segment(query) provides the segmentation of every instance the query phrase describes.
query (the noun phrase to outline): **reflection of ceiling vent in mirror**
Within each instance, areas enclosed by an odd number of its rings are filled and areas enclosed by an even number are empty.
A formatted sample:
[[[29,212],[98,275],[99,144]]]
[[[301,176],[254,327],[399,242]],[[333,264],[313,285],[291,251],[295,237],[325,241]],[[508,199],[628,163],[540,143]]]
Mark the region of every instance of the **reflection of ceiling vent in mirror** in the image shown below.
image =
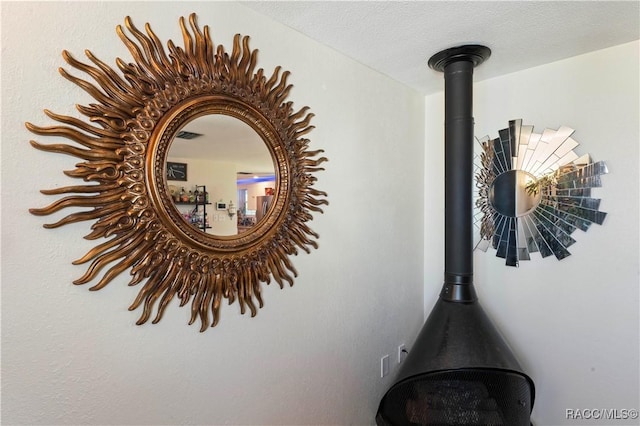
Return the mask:
[[[203,136],[204,135],[196,133],[185,131],[180,131],[176,136],[176,138],[187,139],[194,139],[198,137]]]

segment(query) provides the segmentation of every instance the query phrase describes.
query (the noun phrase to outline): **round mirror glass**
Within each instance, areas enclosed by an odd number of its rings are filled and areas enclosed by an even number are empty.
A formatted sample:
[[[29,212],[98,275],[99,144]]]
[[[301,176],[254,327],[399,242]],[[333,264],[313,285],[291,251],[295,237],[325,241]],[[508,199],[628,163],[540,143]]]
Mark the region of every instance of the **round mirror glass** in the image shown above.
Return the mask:
[[[490,187],[488,198],[495,210],[505,216],[512,217],[520,217],[530,213],[535,209],[540,202],[541,196],[538,185],[537,179],[530,173],[520,170],[510,170],[497,176]]]
[[[232,236],[246,232],[267,216],[274,199],[277,186],[273,159],[264,141],[249,125],[236,118],[220,114],[212,114],[199,117],[187,123],[176,135],[168,151],[166,170],[167,187],[175,207],[185,221],[202,232],[216,236]]]

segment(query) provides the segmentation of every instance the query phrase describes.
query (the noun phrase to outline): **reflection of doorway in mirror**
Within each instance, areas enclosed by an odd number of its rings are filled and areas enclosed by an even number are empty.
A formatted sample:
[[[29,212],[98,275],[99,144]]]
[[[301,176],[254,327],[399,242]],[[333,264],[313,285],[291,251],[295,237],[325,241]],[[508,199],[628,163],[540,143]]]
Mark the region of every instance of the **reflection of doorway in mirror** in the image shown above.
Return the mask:
[[[245,232],[255,225],[255,214],[249,215],[247,197],[248,199],[248,191],[245,187],[244,189],[237,189],[238,199],[237,221],[238,229],[238,233],[242,234],[241,233]]]
[[[238,232],[241,233],[258,223],[265,215],[269,211],[270,203],[265,204],[265,194],[268,189],[274,188],[275,184],[275,175],[265,175],[263,176],[254,176],[251,178],[246,178],[238,179],[237,183],[238,199],[240,203],[241,197],[245,197],[243,200],[245,207],[243,218],[238,217]],[[275,198],[271,195],[270,199]]]
[[[244,213],[246,213],[247,207],[247,196],[248,190],[246,189],[238,189],[238,209]]]

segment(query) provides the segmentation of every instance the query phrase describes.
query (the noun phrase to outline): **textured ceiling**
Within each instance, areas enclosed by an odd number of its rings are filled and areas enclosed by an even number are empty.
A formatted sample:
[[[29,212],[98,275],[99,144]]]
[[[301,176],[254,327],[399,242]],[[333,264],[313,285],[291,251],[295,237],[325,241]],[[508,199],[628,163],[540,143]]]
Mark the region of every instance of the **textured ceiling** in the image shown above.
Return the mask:
[[[298,31],[376,70],[425,94],[441,91],[443,87],[441,74],[428,69],[427,62],[430,56],[443,49],[465,43],[484,44],[492,49],[492,57],[475,71],[475,82],[635,40],[640,38],[640,1],[569,1],[565,2],[547,1],[534,2],[428,1],[311,1],[241,2],[246,6]]]

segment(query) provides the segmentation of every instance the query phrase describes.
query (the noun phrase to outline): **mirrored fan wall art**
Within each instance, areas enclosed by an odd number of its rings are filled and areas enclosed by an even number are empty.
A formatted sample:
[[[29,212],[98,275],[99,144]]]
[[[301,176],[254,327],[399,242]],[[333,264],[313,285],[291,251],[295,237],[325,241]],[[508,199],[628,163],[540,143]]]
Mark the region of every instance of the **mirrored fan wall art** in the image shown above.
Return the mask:
[[[505,259],[506,266],[518,266],[520,261],[531,259],[530,253],[538,252],[543,258],[553,255],[559,260],[571,255],[568,249],[575,241],[571,236],[576,229],[586,232],[593,223],[602,225],[607,213],[599,211],[600,199],[591,197],[591,189],[603,186],[601,176],[609,172],[604,161],[593,162],[588,154],[580,156],[573,151],[580,144],[571,137],[575,130],[565,126],[556,130],[546,129],[540,134],[534,132],[534,125],[522,125],[522,119],[510,120],[508,127],[499,131],[498,138],[492,139],[488,136],[478,140],[482,151],[475,158],[475,172],[476,182],[474,223],[476,227],[476,248],[486,252],[490,247],[496,250],[496,256]]]

